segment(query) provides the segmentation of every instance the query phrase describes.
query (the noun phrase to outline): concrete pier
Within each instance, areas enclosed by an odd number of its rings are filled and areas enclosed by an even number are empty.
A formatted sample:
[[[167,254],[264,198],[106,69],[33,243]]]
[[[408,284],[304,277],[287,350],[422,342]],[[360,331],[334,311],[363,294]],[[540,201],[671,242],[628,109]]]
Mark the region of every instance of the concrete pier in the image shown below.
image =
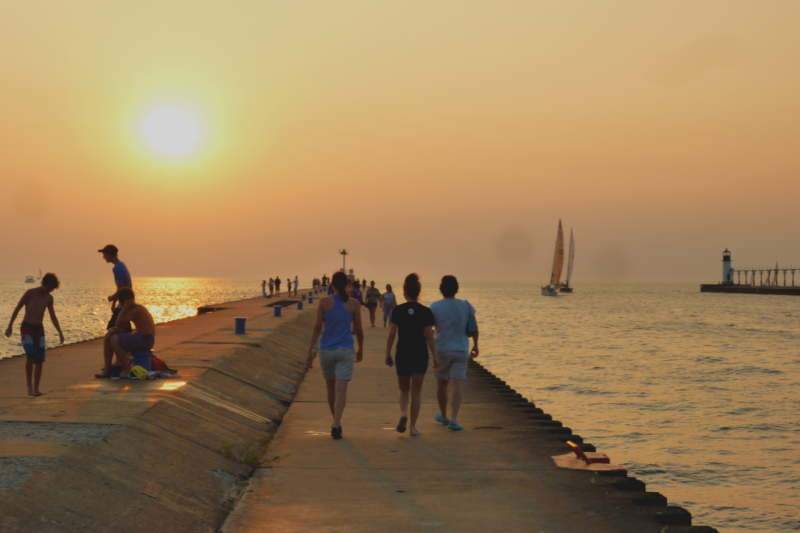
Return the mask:
[[[84,532],[217,532],[239,499],[255,466],[265,462],[265,448],[284,416],[305,373],[305,339],[314,311],[299,312],[285,303],[283,318],[274,317],[268,301],[260,297],[206,308],[203,314],[157,326],[155,353],[183,376],[181,380],[144,381],[93,379],[102,365],[102,339],[48,350],[42,383],[43,397],[27,397],[23,356],[0,361],[0,529],[3,533]],[[234,334],[234,317],[248,318],[245,335]]]
[[[198,316],[157,326],[156,354],[183,375],[180,382],[97,380],[92,377],[101,367],[101,340],[49,350],[42,387],[46,395],[37,399],[26,397],[22,357],[0,361],[0,532],[144,532],[383,531],[713,532],[713,528],[692,526],[689,511],[668,505],[664,495],[646,491],[644,483],[622,473],[599,473],[558,468],[550,457],[568,453],[567,438],[591,452],[594,448],[476,363],[470,366],[460,421],[467,429],[454,433],[433,421],[435,380],[431,369],[426,380],[419,428],[423,435],[415,438],[394,431],[399,415],[395,372],[382,362],[387,329],[367,327],[365,361],[357,365],[343,422],[344,438],[334,442],[329,435],[330,417],[318,363],[306,378],[305,353],[317,303],[298,311],[290,298],[266,300],[258,298],[203,308]],[[247,318],[245,335],[234,334],[235,317]],[[275,317],[270,305],[282,305],[283,317]],[[625,457],[610,458],[624,465]]]
[[[647,491],[643,482],[616,472],[608,476],[556,467],[551,456],[568,453],[567,438],[582,444],[582,438],[537,408],[476,363],[470,366],[463,405],[458,419],[466,430],[454,433],[433,420],[438,409],[435,397],[435,379],[431,368],[426,376],[418,438],[395,432],[399,416],[395,370],[383,363],[387,329],[366,327],[365,360],[357,365],[348,392],[348,404],[342,421],[343,439],[335,442],[330,435],[330,416],[325,387],[318,364],[308,373],[269,450],[277,458],[270,468],[257,470],[240,504],[223,527],[223,533],[302,532],[402,532],[413,531],[458,532],[515,531],[580,532],[713,532],[713,527],[691,527],[691,513],[681,508],[668,506],[665,496]],[[593,451],[595,447],[584,443],[584,449]]]
[[[800,287],[785,286],[751,285],[721,284],[701,284],[700,288],[701,292],[747,294],[776,295],[795,295],[800,296]]]

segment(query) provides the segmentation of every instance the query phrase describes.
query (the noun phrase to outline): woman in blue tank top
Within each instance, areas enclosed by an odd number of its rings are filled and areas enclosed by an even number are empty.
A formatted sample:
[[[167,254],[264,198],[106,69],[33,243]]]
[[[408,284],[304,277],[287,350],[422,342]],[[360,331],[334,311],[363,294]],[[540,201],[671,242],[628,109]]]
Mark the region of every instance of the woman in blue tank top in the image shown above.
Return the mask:
[[[345,272],[338,272],[331,278],[331,285],[335,291],[333,295],[324,297],[320,300],[317,310],[315,323],[308,351],[307,365],[312,368],[314,357],[313,350],[319,339],[320,366],[327,385],[328,401],[333,419],[331,434],[334,439],[340,439],[342,435],[341,418],[345,407],[347,386],[352,378],[354,363],[362,361],[363,355],[363,336],[360,303],[348,295],[348,280]],[[353,333],[358,340],[358,350],[354,350]]]

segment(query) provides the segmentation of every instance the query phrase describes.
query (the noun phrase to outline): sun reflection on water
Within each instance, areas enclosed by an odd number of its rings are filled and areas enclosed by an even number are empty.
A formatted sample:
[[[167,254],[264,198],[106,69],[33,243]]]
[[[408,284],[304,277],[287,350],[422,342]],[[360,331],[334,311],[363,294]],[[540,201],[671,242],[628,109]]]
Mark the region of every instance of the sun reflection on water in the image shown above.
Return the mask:
[[[260,296],[260,280],[209,278],[143,278],[133,277],[133,285],[137,300],[148,308],[157,324],[197,315],[197,307]],[[55,307],[67,344],[98,337],[104,334],[111,315],[111,309],[106,297],[114,292],[113,277],[91,278],[61,278],[61,286],[55,294]],[[0,278],[0,308],[13,308],[27,288],[21,279]],[[23,353],[18,334],[10,338],[0,337],[0,358]],[[45,326],[49,336],[52,331],[48,320]]]

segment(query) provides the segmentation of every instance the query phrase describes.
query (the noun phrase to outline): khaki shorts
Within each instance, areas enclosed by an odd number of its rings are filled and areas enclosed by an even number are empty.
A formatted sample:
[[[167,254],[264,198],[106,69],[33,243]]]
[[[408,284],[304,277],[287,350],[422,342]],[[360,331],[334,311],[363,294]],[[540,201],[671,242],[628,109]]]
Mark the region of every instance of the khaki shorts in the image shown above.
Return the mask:
[[[466,374],[467,366],[469,359],[469,351],[438,351],[438,356],[439,364],[435,374],[437,379],[448,380],[452,378],[466,380]]]
[[[355,358],[355,353],[354,349],[348,348],[338,348],[331,350],[319,350],[319,356],[320,366],[325,380],[332,380],[336,379],[349,381],[352,380]]]

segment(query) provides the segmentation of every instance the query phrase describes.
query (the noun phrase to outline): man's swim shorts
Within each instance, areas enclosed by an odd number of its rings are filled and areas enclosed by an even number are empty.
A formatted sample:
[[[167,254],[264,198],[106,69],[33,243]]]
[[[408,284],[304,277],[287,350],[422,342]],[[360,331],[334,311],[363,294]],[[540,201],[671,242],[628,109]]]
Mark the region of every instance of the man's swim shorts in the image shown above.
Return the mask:
[[[36,325],[23,321],[20,328],[23,347],[28,359],[32,359],[35,364],[39,364],[45,362],[45,338],[43,325]]]

